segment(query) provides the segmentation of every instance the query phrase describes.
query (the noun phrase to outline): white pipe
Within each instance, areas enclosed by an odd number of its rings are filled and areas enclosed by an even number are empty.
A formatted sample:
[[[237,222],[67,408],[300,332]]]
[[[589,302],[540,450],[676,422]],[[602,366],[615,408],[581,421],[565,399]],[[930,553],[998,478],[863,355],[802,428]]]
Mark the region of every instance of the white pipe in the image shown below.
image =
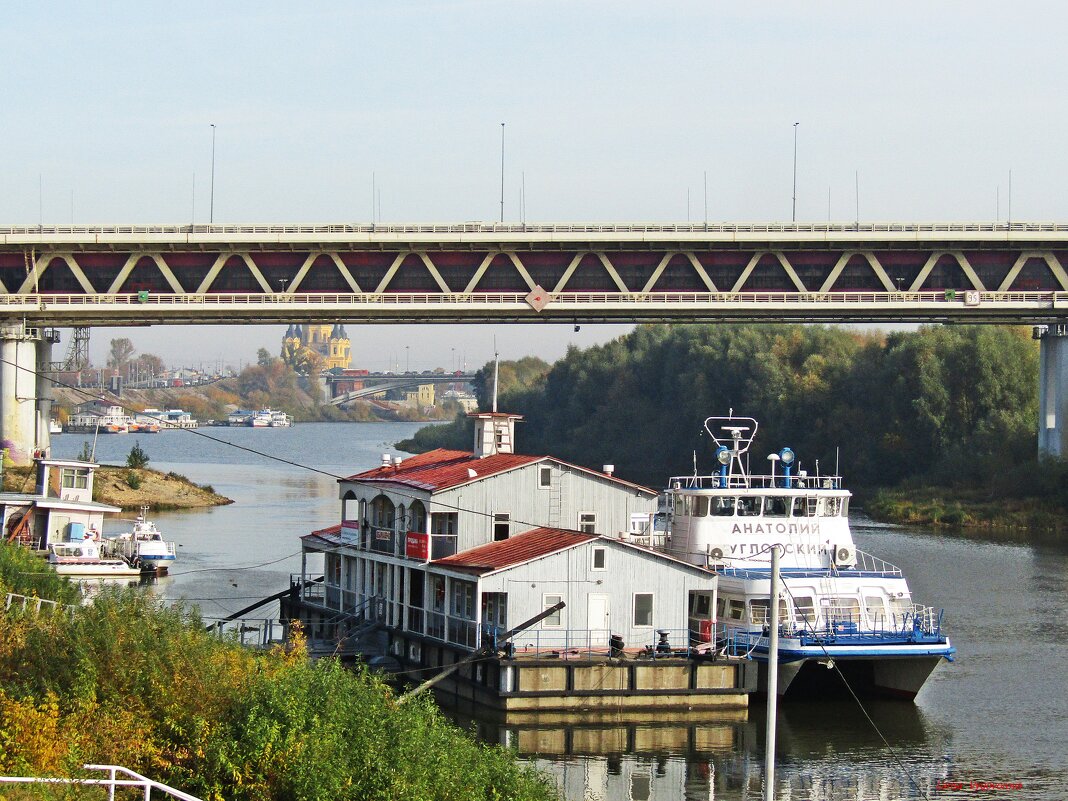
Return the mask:
[[[769,599],[769,628],[766,730],[766,752],[764,786],[764,801],[774,801],[775,748],[777,705],[778,635],[779,622],[778,605],[780,590],[779,555],[779,546],[776,544],[771,546],[771,569]]]

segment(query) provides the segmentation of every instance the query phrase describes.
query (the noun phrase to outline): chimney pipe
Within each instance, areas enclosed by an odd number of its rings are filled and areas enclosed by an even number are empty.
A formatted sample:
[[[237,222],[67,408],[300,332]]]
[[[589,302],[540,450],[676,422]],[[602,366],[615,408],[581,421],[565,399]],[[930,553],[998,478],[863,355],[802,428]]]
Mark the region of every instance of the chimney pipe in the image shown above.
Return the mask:
[[[607,464],[603,466],[603,471],[606,475],[611,476],[613,475],[615,467],[614,464]]]

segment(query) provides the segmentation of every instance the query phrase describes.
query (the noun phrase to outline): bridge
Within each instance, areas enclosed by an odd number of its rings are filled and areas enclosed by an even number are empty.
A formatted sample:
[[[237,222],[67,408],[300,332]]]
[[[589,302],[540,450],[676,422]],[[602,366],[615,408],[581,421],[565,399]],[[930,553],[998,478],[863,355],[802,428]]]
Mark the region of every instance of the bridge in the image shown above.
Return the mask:
[[[388,389],[409,388],[429,384],[468,384],[475,379],[476,373],[409,373],[400,374],[388,373],[368,373],[364,375],[328,375],[326,379],[329,387],[339,382],[350,383],[355,382],[364,385],[362,388],[340,393],[330,398],[327,404],[341,406],[354,400],[379,394]]]
[[[1063,453],[1061,420],[1068,411],[1068,347],[1063,326],[1068,319],[1068,224],[1037,222],[991,223],[534,224],[38,226],[0,226],[0,437],[19,443],[47,443],[20,398],[42,398],[27,376],[17,385],[10,364],[47,364],[46,326],[332,322],[564,322],[727,321],[1009,323],[1042,326],[1041,444],[1045,451]]]

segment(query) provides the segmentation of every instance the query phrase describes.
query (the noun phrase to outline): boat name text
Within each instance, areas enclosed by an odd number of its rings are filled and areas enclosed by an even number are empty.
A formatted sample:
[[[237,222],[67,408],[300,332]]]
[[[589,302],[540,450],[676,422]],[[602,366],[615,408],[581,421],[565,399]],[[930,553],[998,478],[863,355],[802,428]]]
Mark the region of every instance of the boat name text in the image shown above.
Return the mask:
[[[812,523],[734,523],[731,534],[809,534],[820,535],[820,525],[817,521]]]

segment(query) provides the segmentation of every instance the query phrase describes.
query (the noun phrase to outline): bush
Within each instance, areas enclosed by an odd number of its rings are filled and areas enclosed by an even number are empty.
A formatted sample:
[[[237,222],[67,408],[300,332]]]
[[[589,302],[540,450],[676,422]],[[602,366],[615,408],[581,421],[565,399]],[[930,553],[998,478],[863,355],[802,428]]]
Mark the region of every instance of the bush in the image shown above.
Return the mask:
[[[127,473],[126,482],[131,489],[137,490],[141,487],[142,483],[141,477],[137,473],[131,470]]]
[[[146,467],[149,462],[149,458],[147,454],[141,447],[137,441],[127,456],[126,463],[127,467],[133,469],[140,469]]]
[[[69,772],[86,763],[120,764],[199,797],[237,801],[268,799],[421,799],[542,801],[556,796],[550,783],[502,749],[482,745],[447,722],[427,697],[399,706],[391,691],[365,668],[350,672],[330,658],[311,663],[299,641],[289,650],[255,651],[207,633],[196,614],[168,606],[139,589],[104,589],[91,606],[78,608],[70,618],[42,619],[20,629],[19,638],[0,638],[0,773]],[[48,736],[13,736],[32,727]],[[0,632],[10,622],[0,609]]]

